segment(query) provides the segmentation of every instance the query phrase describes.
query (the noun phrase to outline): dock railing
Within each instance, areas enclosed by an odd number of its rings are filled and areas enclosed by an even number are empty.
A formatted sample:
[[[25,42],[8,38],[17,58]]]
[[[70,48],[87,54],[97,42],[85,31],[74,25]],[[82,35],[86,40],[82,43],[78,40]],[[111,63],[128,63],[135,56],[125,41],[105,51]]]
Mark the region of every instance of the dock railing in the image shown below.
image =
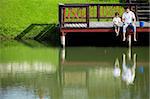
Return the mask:
[[[108,21],[112,20],[112,19],[114,16],[115,12],[119,12],[120,16],[122,15],[124,11],[124,7],[127,6],[129,6],[133,12],[137,15],[137,6],[143,5],[145,4],[128,3],[122,3],[120,4],[59,4],[59,22],[60,28],[64,28],[67,23],[67,25],[74,24],[79,24],[80,22],[80,25],[85,25],[86,28],[90,27],[89,26],[89,22],[92,21]],[[138,17],[136,16],[137,18],[138,20]]]

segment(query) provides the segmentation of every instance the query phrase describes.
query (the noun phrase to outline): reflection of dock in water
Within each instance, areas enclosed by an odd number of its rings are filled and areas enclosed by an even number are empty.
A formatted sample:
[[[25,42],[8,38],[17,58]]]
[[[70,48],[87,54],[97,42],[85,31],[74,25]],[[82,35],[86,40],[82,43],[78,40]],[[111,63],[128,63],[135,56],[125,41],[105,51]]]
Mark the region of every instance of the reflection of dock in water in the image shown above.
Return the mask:
[[[60,66],[61,84],[63,93],[62,95],[67,99],[72,96],[74,98],[79,97],[83,97],[83,99],[88,97],[93,98],[96,96],[99,97],[112,98],[121,97],[119,95],[122,90],[129,93],[130,94],[132,94],[133,91],[138,93],[136,93],[136,95],[140,94],[141,95],[144,93],[142,92],[147,85],[149,84],[148,77],[148,65],[148,60],[146,61],[142,60],[140,61],[138,60],[142,59],[142,53],[137,54],[138,58],[137,64],[136,75],[134,87],[130,88],[132,91],[129,91],[126,85],[125,87],[120,79],[115,79],[112,73],[113,73],[113,62],[115,58],[112,57],[117,57],[114,55],[115,56],[110,56],[110,54],[106,57],[110,57],[104,62],[102,59],[96,60],[97,61],[92,60],[93,57],[91,57],[87,59],[88,55],[89,54],[84,54],[84,52],[77,54],[78,50],[76,49],[71,52],[71,50],[69,53],[69,49],[66,49],[66,51],[64,51],[65,49],[61,52],[67,52],[65,54],[63,53],[62,58],[66,55],[64,59],[61,59],[61,68]],[[143,66],[145,69],[144,73],[142,76],[138,70],[138,66]],[[83,61],[79,61],[78,59],[73,58],[73,56],[77,56]],[[116,55],[118,55],[120,54],[120,58],[122,58],[122,53]],[[126,50],[122,52],[126,52],[129,49],[126,49]],[[104,56],[105,55],[106,56],[107,54],[100,55]],[[102,49],[99,53],[101,52],[103,53]],[[144,86],[139,86],[142,84]],[[80,48],[79,53],[81,50]],[[113,60],[109,59],[112,58],[112,59]],[[91,59],[91,61],[89,61],[90,59]],[[84,55],[86,56],[81,56]]]
[[[86,48],[81,48],[75,50],[77,51],[73,50],[75,51],[71,53],[71,48],[69,49],[70,48],[66,49],[64,47],[61,51],[61,55],[60,60],[63,65],[68,66],[92,66],[90,67],[97,66],[105,66],[109,67],[113,65],[113,62],[116,57],[116,56],[120,56],[120,59],[122,54],[122,53],[126,52],[127,49],[129,52],[130,59],[131,57],[131,49],[128,50],[127,47],[125,50],[116,50],[118,51],[113,50],[117,53],[115,54],[112,52],[114,51],[108,48],[108,50],[103,49],[99,51],[97,50],[99,52],[95,53],[94,54],[95,48],[94,51],[91,47],[91,52],[89,49],[89,52],[84,52],[80,53],[80,49],[83,50],[85,49],[86,51]],[[145,61],[142,59],[143,55],[143,54],[147,53],[148,55],[148,51],[145,52],[142,52],[138,54],[138,57],[137,66],[148,66],[149,62],[147,61],[149,60]],[[140,52],[137,49],[135,50],[138,52]],[[111,55],[110,57],[110,53],[112,53]],[[79,51],[79,55],[78,53]]]
[[[31,63],[25,62],[21,62],[23,63],[4,63],[0,64],[0,73],[15,73],[13,74],[18,73],[52,73],[56,72],[57,67],[54,65],[50,63],[36,62]]]
[[[12,72],[16,72],[14,75],[9,71],[5,68],[9,68],[7,66],[2,69],[0,67],[0,88],[4,88],[6,90],[3,90],[6,96],[10,92],[9,90],[14,88],[15,85],[23,86],[24,90],[23,91],[26,95],[30,95],[28,93],[35,95],[35,98],[45,98],[58,99],[62,99],[62,97],[65,99],[86,99],[90,98],[92,99],[96,97],[112,98],[116,99],[116,97],[122,98],[122,91],[130,94],[134,93],[135,96],[139,95],[138,97],[142,98],[142,96],[149,93],[146,91],[148,87],[149,83],[149,71],[148,62],[147,58],[146,58],[142,60],[143,56],[142,55],[144,55],[148,53],[148,51],[135,50],[137,51],[135,52],[140,52],[141,53],[137,53],[137,61],[139,61],[139,63],[147,63],[144,65],[140,65],[144,67],[144,73],[137,72],[136,75],[135,85],[132,87],[128,87],[124,86],[120,80],[114,78],[112,73],[113,69],[113,63],[116,56],[121,54],[129,49],[124,50],[122,49],[118,50],[118,49],[113,50],[113,48],[109,48],[99,49],[98,50],[91,48],[75,48],[71,49],[66,47],[65,51],[61,51],[66,53],[60,57],[61,60],[64,56],[66,58],[62,61],[60,61],[60,66],[57,68],[51,68],[52,65],[42,62],[43,63],[33,62],[32,65],[34,67],[29,69],[33,70],[33,74],[28,68],[31,66],[27,63],[24,63],[24,65],[19,65],[12,69]],[[37,66],[36,64],[41,65],[39,66],[41,67],[36,70],[33,65]],[[111,52],[115,51],[119,53],[115,53],[110,56]],[[15,63],[11,65],[15,67]],[[25,67],[25,64],[30,66]],[[123,51],[121,52],[119,51],[121,50]],[[23,64],[22,61],[21,64]],[[10,67],[9,70],[11,70]],[[92,57],[87,57],[90,56]],[[101,57],[103,58],[98,58]]]
[[[83,97],[87,97],[87,95],[90,97],[96,97],[94,96],[102,97],[102,96],[107,98],[112,97],[110,98],[119,97],[116,93],[120,93],[122,89],[122,84],[120,80],[115,80],[113,76],[112,75],[113,68],[101,67],[102,68],[95,67],[89,68],[91,67],[84,67],[79,66],[75,68],[70,66],[70,67],[63,66],[61,77],[62,81],[61,82],[62,86],[63,96],[65,95],[66,99],[68,99],[67,97],[71,96],[74,97],[82,96]],[[147,80],[146,82],[147,77],[145,74],[142,79],[146,81],[140,82],[140,80],[137,80],[135,86],[132,90],[141,92],[141,87],[140,87],[137,85],[144,84],[145,87],[148,83]],[[67,94],[69,91],[69,95]],[[84,92],[81,92],[82,91]]]

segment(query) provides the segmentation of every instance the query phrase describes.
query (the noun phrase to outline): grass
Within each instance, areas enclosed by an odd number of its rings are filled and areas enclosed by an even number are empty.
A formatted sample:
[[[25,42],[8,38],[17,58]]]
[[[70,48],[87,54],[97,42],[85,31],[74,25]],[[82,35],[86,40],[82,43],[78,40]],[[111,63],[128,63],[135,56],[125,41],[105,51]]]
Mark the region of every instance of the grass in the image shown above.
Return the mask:
[[[109,3],[115,2],[119,2],[119,0],[0,0],[0,39],[4,37],[9,37],[13,38],[19,34],[26,28],[30,25],[34,23],[42,24],[51,23],[58,23],[58,3],[91,3],[96,3],[106,1]]]

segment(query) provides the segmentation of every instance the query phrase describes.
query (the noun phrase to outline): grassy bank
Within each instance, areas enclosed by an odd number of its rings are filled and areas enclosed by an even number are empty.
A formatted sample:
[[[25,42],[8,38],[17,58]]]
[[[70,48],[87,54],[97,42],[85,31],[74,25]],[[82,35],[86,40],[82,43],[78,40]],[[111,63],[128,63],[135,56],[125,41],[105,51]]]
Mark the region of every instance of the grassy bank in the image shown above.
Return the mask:
[[[92,3],[96,2],[95,3],[106,1],[106,0],[69,0],[0,0],[0,39],[4,38],[13,38],[19,34],[30,25],[35,23],[36,24],[41,24],[54,23],[58,23],[58,3]],[[119,2],[119,0],[107,0],[108,3],[113,2]]]

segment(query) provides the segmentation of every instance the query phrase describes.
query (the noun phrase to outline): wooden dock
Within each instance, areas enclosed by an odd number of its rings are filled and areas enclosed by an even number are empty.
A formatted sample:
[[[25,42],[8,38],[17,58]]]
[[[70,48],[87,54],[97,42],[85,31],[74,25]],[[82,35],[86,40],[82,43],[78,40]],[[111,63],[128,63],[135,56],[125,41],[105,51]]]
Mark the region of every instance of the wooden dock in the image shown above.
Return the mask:
[[[64,26],[65,27],[61,28],[61,33],[67,33],[72,32],[70,33],[77,32],[87,32],[85,33],[92,32],[97,32],[101,33],[100,32],[104,33],[105,32],[109,33],[110,32],[114,32],[113,27],[113,23],[111,22],[89,22],[89,27],[87,27],[87,24],[83,23],[72,23],[68,24],[70,23],[64,24]],[[137,32],[137,33],[142,32],[149,32],[150,30],[149,31],[150,27],[150,23],[148,22],[143,23],[145,24],[144,27],[141,28],[139,25],[139,22],[136,22]]]
[[[59,7],[59,21],[61,40],[62,45],[65,46],[65,35],[68,33],[86,33],[84,34],[93,32],[96,33],[110,33],[114,32],[113,27],[112,19],[114,15],[115,12],[117,11],[122,15],[124,11],[124,6],[130,6],[130,7],[135,14],[136,15],[137,15],[137,6],[143,6],[148,4],[132,4],[127,3],[123,4],[60,4]],[[140,27],[139,22],[140,21],[137,21],[136,24],[137,30],[137,34],[143,32],[150,33],[150,23],[148,22],[143,22],[145,23],[144,27]],[[138,20],[138,16],[136,16],[137,20]],[[110,10],[111,8],[111,12]]]
[[[89,22],[89,27],[88,28],[112,28],[113,27],[113,23],[111,22]],[[71,24],[68,23],[66,24],[64,24],[64,28],[87,28],[87,25],[88,24],[80,23],[69,23]],[[148,22],[143,23],[145,24],[144,27],[145,29],[146,27],[149,28],[150,24],[149,22]],[[139,28],[140,28],[139,22],[136,22],[136,27]]]

